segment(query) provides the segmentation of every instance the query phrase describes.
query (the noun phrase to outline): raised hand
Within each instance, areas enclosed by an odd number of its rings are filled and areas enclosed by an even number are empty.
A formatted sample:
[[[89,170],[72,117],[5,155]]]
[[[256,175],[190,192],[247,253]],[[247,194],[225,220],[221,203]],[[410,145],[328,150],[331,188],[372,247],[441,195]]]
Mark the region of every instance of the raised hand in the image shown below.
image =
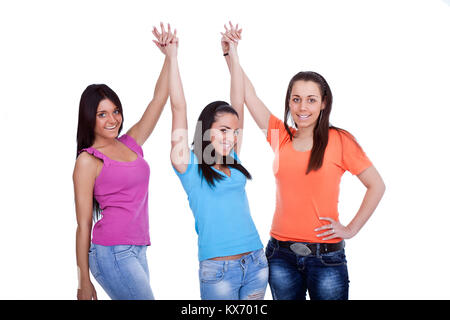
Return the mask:
[[[161,51],[164,55],[168,55],[170,50],[171,55],[172,54],[176,54],[176,50],[178,46],[178,39],[176,36],[176,28],[172,33],[171,27],[169,23],[167,25],[167,31],[166,31],[163,23],[161,21],[160,25],[161,31],[160,33],[157,28],[155,27],[154,26],[152,32],[153,34],[157,40],[152,40]],[[173,46],[168,47],[172,44],[176,44],[174,49]]]
[[[222,37],[221,42],[223,53],[230,53],[230,48],[235,53],[238,42],[241,38],[242,28],[240,30],[237,23],[235,27],[230,21],[229,25],[229,29],[225,23],[224,27],[225,29],[225,33],[221,33]]]

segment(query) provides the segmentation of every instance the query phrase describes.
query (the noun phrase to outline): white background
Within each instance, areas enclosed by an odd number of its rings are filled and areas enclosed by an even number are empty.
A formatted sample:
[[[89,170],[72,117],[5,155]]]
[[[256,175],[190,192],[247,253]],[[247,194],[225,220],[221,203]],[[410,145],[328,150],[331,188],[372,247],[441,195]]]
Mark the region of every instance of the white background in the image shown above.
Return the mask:
[[[448,145],[450,28],[450,1],[435,0],[375,1],[110,1],[2,1],[0,5],[0,105],[1,109],[0,206],[0,299],[75,299],[77,286],[75,251],[75,216],[72,177],[76,148],[76,132],[79,98],[85,87],[92,83],[106,83],[118,93],[124,107],[124,133],[139,119],[151,97],[164,58],[152,42],[151,28],[161,21],[169,22],[178,29],[180,41],[179,60],[188,106],[188,121],[192,134],[195,121],[204,106],[213,100],[229,100],[229,74],[220,49],[220,32],[228,19],[243,26],[243,39],[239,47],[241,62],[261,98],[276,116],[283,117],[285,91],[290,78],[300,70],[316,70],[328,80],[334,95],[332,123],[354,134],[383,177],[387,187],[385,195],[371,219],[356,237],[347,241],[347,251],[351,299],[450,299],[448,242],[450,177]],[[184,191],[170,164],[170,108],[168,104],[153,134],[144,146],[145,156],[151,167],[149,210],[152,245],[148,251],[152,288],[157,299],[199,299],[197,244],[194,222]],[[273,153],[247,112],[241,160],[255,178],[246,185],[252,214],[263,242],[267,243],[275,202],[275,184],[271,169]],[[365,191],[358,179],[347,172],[342,179],[339,209],[342,223],[348,223],[357,211]],[[93,279],[100,300],[109,298]],[[265,299],[272,299],[269,288]]]

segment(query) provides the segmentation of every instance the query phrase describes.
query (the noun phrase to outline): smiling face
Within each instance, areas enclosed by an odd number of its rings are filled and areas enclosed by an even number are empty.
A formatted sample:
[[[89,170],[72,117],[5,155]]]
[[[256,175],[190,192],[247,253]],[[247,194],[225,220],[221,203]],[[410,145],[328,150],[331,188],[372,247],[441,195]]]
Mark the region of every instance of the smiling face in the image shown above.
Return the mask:
[[[230,152],[234,147],[237,141],[237,136],[239,132],[239,121],[236,115],[229,113],[220,113],[215,116],[215,121],[212,125],[210,131],[210,137],[211,143],[217,153],[223,156],[229,155]]]
[[[322,100],[322,97],[319,86],[316,82],[310,81],[298,80],[293,84],[289,102],[290,113],[298,129],[314,127],[319,117],[321,110],[325,108],[325,104]]]
[[[122,122],[122,116],[118,107],[108,99],[104,99],[100,101],[97,109],[96,118],[95,132],[96,138],[100,137],[108,139],[113,139],[117,137],[119,132],[120,127]]]

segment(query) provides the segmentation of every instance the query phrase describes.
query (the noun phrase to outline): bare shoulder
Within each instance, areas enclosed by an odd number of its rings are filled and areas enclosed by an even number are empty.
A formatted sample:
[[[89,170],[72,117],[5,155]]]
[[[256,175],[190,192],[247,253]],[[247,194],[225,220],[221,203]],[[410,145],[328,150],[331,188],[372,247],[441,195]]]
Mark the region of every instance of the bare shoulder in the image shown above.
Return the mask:
[[[75,167],[78,168],[76,167],[87,169],[92,166],[96,166],[99,160],[94,156],[90,154],[87,152],[81,152],[79,156],[78,156],[76,160]]]
[[[82,152],[77,158],[75,164],[73,176],[74,180],[75,178],[81,176],[91,176],[96,177],[99,165],[101,166],[102,164],[101,160],[98,159],[92,155],[87,152]]]

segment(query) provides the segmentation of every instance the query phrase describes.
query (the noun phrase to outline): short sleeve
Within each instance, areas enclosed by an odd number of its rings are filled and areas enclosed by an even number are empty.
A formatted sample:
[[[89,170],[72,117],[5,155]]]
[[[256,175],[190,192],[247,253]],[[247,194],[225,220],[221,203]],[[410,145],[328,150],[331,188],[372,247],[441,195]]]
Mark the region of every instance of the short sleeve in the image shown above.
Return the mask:
[[[79,156],[82,152],[86,152],[101,160],[104,164],[104,165],[109,166],[110,164],[110,159],[102,153],[96,149],[91,147],[87,148],[85,148],[79,151],[78,154]]]
[[[284,144],[290,140],[289,134],[284,125],[284,122],[279,119],[272,114],[271,115],[269,120],[269,124],[267,134],[267,140],[274,151],[276,151],[280,146]],[[291,127],[291,132],[295,134],[295,129]]]
[[[198,178],[198,174],[195,169],[196,165],[194,164],[198,164],[194,153],[191,149],[190,153],[190,157],[188,165],[186,171],[183,173],[178,172],[176,168],[172,166],[176,174],[180,180],[186,192],[187,192],[188,194],[192,187],[195,183],[194,179]]]
[[[144,156],[142,147],[130,136],[126,134],[123,134],[118,140],[123,143],[132,150],[138,154],[142,157]]]
[[[346,132],[339,132],[342,139],[342,157],[343,165],[344,169],[348,171],[354,175],[358,175],[366,169],[373,165],[361,147],[356,140],[350,133]]]

